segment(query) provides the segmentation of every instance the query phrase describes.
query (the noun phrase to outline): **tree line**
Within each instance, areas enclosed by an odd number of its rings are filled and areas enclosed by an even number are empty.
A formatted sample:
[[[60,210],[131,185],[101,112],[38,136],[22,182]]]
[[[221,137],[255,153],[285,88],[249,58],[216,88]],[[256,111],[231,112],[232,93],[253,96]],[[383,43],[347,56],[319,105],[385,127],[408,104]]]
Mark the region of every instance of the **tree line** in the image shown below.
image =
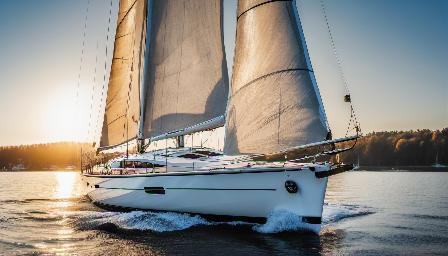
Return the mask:
[[[26,169],[35,170],[40,170],[55,166],[59,168],[63,168],[69,166],[74,166],[79,169],[80,163],[81,146],[86,152],[92,150],[92,145],[83,143],[65,142],[60,142],[58,143],[39,144],[12,146],[0,147],[0,169],[6,168],[7,169],[19,164],[23,164]]]
[[[374,132],[370,133],[358,140],[353,150],[341,154],[340,158],[343,162],[356,163],[359,157],[360,165],[367,166],[429,166],[434,164],[438,155],[438,164],[448,164],[448,128],[434,131],[426,129],[413,131],[400,131]]]

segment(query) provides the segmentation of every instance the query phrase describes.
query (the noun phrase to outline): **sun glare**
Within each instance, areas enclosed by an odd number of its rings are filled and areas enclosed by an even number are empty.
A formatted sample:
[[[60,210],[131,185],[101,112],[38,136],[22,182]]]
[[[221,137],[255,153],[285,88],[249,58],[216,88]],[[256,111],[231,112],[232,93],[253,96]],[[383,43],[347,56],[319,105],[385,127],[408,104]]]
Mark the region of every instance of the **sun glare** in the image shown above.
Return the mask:
[[[73,197],[75,193],[74,189],[75,181],[75,177],[78,173],[70,172],[57,172],[59,173],[55,173],[57,181],[57,187],[55,193],[55,197],[58,198],[68,198]]]
[[[47,136],[47,141],[86,141],[88,134],[88,119],[89,115],[88,108],[89,103],[79,100],[87,97],[79,97],[77,99],[73,92],[73,89],[69,87],[61,87],[61,90],[56,91],[48,96],[48,101],[42,114],[42,126]]]

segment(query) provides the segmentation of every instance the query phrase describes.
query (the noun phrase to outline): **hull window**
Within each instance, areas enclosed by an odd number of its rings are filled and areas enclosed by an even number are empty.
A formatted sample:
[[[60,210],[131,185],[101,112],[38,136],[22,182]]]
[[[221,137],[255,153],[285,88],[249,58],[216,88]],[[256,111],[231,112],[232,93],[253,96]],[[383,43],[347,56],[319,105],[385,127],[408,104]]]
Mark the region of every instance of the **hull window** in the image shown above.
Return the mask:
[[[145,192],[149,194],[165,194],[165,189],[162,187],[144,187]]]

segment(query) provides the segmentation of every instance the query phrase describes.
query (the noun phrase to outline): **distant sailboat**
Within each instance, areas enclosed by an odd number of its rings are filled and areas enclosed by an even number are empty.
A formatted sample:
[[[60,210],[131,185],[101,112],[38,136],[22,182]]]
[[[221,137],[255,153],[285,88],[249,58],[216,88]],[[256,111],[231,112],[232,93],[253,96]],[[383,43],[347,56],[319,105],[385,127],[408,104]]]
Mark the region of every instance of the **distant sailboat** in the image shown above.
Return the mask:
[[[319,231],[328,176],[352,169],[352,165],[317,161],[316,159],[345,151],[352,148],[338,148],[339,143],[356,140],[358,135],[337,139],[332,138],[307,50],[304,35],[294,1],[276,1],[242,0],[238,1],[236,45],[231,91],[229,96],[229,85],[223,41],[223,9],[221,0],[188,0],[180,1],[164,0],[120,0],[114,53],[109,83],[100,150],[109,149],[133,140],[138,141],[139,154],[113,159],[106,166],[83,172],[83,178],[89,190],[88,196],[96,205],[121,209],[142,209],[194,213],[216,218],[248,219],[263,222],[275,210],[286,210],[294,213],[313,230]],[[185,148],[184,135],[186,135],[223,126],[226,130],[224,152],[208,148]],[[150,143],[175,137],[178,147],[145,152]]]
[[[354,171],[355,171],[359,170],[360,166],[360,161],[359,154],[357,154],[357,163],[354,165],[353,170]]]
[[[447,168],[448,166],[446,165],[440,164],[438,161],[438,157],[439,153],[437,151],[436,155],[435,162],[432,166],[432,167],[437,168]]]
[[[12,166],[11,170],[14,171],[21,171],[26,170],[26,168],[24,164],[23,163],[19,163],[17,164]]]

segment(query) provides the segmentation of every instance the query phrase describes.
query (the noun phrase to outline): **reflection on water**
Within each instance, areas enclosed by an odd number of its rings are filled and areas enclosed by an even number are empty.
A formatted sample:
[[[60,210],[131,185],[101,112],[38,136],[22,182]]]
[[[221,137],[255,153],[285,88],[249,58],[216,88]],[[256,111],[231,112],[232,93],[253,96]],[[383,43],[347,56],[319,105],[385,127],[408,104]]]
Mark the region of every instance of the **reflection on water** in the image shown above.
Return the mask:
[[[330,179],[323,216],[324,224],[320,235],[293,231],[271,234],[258,233],[253,225],[237,223],[219,223],[209,222],[197,217],[182,214],[137,212],[125,213],[106,212],[92,205],[85,196],[79,173],[69,172],[29,172],[25,173],[0,173],[0,255],[35,254],[121,255],[302,255],[369,254],[373,255],[404,254],[429,255],[433,254],[448,255],[448,250],[445,245],[448,241],[448,196],[448,175],[444,173],[397,173],[355,172],[336,175]]]
[[[28,254],[33,252],[58,253],[78,252],[79,241],[85,240],[85,234],[79,234],[70,222],[70,217],[79,210],[78,204],[89,202],[82,197],[83,193],[79,173],[71,172],[26,172],[22,173],[0,173],[0,255]]]
[[[51,253],[65,253],[71,251],[71,249],[75,244],[71,241],[72,235],[75,231],[72,227],[68,225],[69,220],[67,215],[67,208],[72,206],[75,202],[72,200],[59,200],[55,202],[54,211],[62,217],[58,222],[60,228],[56,232],[58,241],[62,241],[58,244],[58,248],[53,248]],[[79,188],[75,188],[76,183],[79,173],[71,172],[59,172],[55,173],[56,177],[57,185],[53,198],[60,199],[68,198],[72,198],[76,196],[76,193]]]
[[[79,175],[78,173],[72,172],[57,172],[59,173],[55,173],[56,177],[57,185],[56,190],[54,196],[54,198],[69,198],[74,196],[75,194],[75,190],[74,188],[76,179]]]

